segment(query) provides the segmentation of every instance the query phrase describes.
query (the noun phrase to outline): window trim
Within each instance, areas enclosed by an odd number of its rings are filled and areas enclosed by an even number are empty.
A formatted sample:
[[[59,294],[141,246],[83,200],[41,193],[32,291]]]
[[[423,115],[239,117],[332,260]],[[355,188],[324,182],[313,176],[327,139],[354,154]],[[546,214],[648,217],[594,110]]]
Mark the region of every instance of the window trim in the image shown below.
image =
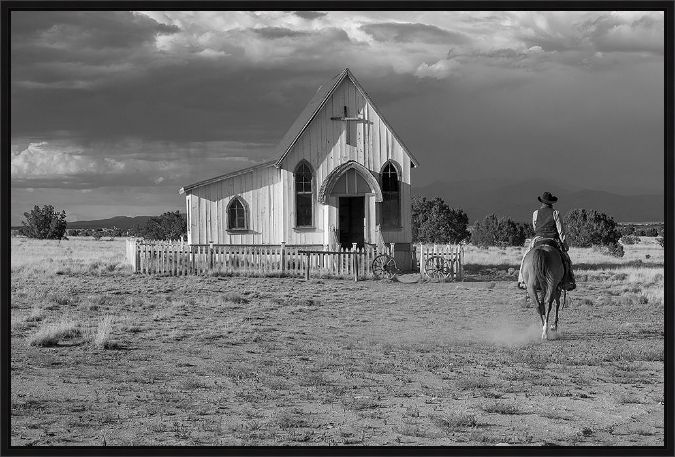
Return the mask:
[[[249,210],[247,202],[239,195],[238,195],[231,198],[227,205],[226,212],[226,232],[245,232],[250,230],[249,221]],[[230,210],[232,206],[237,200],[242,206],[244,211],[244,227],[231,227],[230,222]]]
[[[403,182],[401,178],[402,176],[401,169],[398,163],[392,159],[388,159],[382,166],[380,170],[380,178],[379,182],[383,198],[381,205],[380,218],[380,225],[385,230],[394,230],[403,228],[401,217],[402,217],[402,213],[401,206],[402,208],[401,187]],[[385,223],[384,207],[385,197],[387,194],[397,194],[398,206],[398,223]],[[384,171],[390,164],[394,169],[397,175],[398,191],[384,191]]]
[[[301,159],[295,167],[293,174],[293,206],[295,215],[292,226],[293,229],[300,230],[315,229],[315,225],[314,221],[315,217],[315,206],[314,202],[315,198],[314,194],[316,187],[314,170],[310,163],[305,159]],[[306,165],[310,171],[311,179],[311,190],[309,193],[311,197],[310,199],[311,207],[311,223],[308,225],[298,225],[297,196],[298,196],[296,174],[297,176],[298,171],[302,165]],[[303,192],[303,196],[308,193]]]

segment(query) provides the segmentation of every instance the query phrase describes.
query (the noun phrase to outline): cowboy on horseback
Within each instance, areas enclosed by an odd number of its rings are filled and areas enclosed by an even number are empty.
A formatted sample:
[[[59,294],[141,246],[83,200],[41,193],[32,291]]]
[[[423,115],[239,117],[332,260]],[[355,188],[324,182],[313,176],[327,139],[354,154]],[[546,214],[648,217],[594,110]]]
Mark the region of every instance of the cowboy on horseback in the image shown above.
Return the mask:
[[[544,240],[553,240],[557,245],[565,266],[565,275],[563,279],[563,288],[568,291],[574,290],[576,286],[571,267],[571,260],[567,252],[569,248],[565,240],[566,235],[563,224],[558,211],[553,208],[553,204],[559,199],[548,192],[544,192],[538,199],[542,204],[538,210],[534,210],[532,219],[535,235],[523,257],[519,274],[518,283],[518,287],[522,289],[526,289],[523,279],[523,262],[526,256],[537,242]]]

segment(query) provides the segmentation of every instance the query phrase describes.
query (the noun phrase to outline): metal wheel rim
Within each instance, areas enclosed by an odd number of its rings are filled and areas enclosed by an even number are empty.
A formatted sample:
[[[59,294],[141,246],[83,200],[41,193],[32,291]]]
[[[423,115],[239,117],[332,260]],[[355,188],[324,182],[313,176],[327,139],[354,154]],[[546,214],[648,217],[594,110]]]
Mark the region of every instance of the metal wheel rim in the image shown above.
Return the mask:
[[[440,256],[433,256],[428,258],[425,262],[425,273],[429,278],[434,279],[440,279],[442,275],[444,259]]]
[[[373,274],[375,278],[380,279],[385,276],[387,272],[386,268],[389,262],[388,260],[389,256],[385,254],[380,254],[374,258],[372,264],[372,268]]]
[[[392,279],[395,275],[397,270],[396,263],[393,257],[389,256],[388,255],[389,259],[384,265],[386,278],[388,279]]]

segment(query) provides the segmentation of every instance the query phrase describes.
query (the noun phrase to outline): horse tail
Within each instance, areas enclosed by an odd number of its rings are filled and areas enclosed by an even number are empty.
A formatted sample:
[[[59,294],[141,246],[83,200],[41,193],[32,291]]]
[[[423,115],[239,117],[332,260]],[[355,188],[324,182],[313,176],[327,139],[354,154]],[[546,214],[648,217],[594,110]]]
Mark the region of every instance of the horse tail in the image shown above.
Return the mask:
[[[541,296],[544,304],[548,303],[553,292],[553,276],[546,264],[547,257],[545,251],[536,248],[532,253],[532,264],[535,281],[535,289],[537,284],[541,291]]]

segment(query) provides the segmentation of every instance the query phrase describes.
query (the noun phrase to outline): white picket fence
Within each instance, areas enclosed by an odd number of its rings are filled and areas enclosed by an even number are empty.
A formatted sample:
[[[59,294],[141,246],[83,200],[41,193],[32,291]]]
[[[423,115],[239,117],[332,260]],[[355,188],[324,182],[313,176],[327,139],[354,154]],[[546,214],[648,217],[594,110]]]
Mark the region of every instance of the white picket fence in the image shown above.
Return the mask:
[[[413,265],[416,265],[422,275],[426,275],[425,267],[427,260],[432,257],[441,256],[449,267],[451,272],[448,279],[459,281],[463,280],[464,276],[463,266],[464,264],[464,247],[460,244],[456,245],[448,244],[414,244],[412,249],[413,253]]]
[[[360,278],[372,277],[372,261],[379,251],[373,246],[368,245],[358,250],[354,244],[351,249],[332,246],[243,245],[201,244],[190,244],[180,241],[151,241],[136,239],[127,239],[126,246],[127,259],[135,273],[177,276],[228,273],[252,273],[266,275],[275,275],[307,276],[311,270],[312,274]]]

